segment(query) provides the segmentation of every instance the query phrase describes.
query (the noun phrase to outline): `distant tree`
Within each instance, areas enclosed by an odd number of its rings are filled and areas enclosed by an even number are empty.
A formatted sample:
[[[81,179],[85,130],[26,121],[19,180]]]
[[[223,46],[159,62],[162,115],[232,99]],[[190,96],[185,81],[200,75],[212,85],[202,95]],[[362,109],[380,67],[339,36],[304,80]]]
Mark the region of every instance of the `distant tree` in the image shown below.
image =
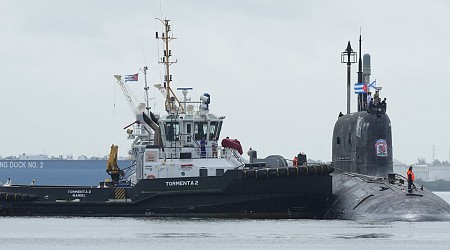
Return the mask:
[[[421,180],[419,177],[415,182],[419,185],[423,185],[426,189],[428,189],[432,191],[450,191],[450,181],[443,180],[441,179],[433,181],[426,182]]]
[[[423,157],[419,157],[418,160],[418,164],[427,164],[426,159]]]
[[[435,159],[432,163],[432,165],[441,165],[442,163],[437,159]]]

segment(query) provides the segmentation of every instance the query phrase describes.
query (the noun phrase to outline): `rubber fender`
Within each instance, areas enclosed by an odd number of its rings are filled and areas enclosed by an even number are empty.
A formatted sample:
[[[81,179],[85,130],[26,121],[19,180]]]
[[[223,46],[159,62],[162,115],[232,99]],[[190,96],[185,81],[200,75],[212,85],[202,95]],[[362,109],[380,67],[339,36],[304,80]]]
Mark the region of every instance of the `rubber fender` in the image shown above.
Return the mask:
[[[299,175],[307,175],[308,173],[308,168],[304,166],[298,167],[299,169]]]
[[[298,167],[290,167],[289,166],[288,171],[289,176],[297,176],[299,173],[299,171]]]
[[[35,200],[39,199],[39,196],[35,195],[24,194],[20,193],[10,193],[0,192],[0,201],[26,201]]]
[[[248,179],[252,179],[256,178],[256,175],[255,170],[246,170],[245,173],[245,177]]]
[[[267,170],[268,172],[268,177],[270,178],[274,178],[278,177],[278,168],[271,168]]]
[[[286,168],[278,168],[279,172],[279,177],[287,177],[288,175],[288,169]]]
[[[256,170],[256,178],[260,179],[267,178],[268,178],[267,171],[267,169],[260,169]]]

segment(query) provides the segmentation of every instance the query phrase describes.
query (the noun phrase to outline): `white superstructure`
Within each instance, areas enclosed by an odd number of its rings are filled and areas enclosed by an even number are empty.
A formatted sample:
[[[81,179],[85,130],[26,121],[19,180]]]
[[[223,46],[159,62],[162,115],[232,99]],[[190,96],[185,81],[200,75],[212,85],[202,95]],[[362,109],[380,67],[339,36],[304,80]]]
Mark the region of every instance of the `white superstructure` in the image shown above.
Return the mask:
[[[221,130],[225,116],[219,116],[209,112],[210,95],[206,93],[200,96],[199,101],[192,101],[187,95],[192,88],[178,88],[182,91],[183,97],[180,101],[170,87],[172,79],[170,73],[170,65],[177,62],[171,60],[172,53],[168,46],[170,41],[175,39],[170,32],[169,20],[161,20],[165,29],[160,36],[156,32],[156,38],[162,40],[164,44],[164,56],[160,61],[165,67],[165,80],[163,84],[155,84],[156,88],[166,97],[165,102],[166,115],[159,117],[150,112],[148,105],[132,108],[136,114],[136,120],[127,131],[129,140],[133,140],[131,147],[131,154],[135,161],[135,173],[130,177],[130,181],[134,184],[141,179],[184,177],[207,176],[219,176],[228,170],[244,166],[247,160],[241,157],[242,151],[240,144],[237,140],[226,139],[228,147],[222,147],[219,141]],[[134,105],[128,92],[124,87],[121,76],[114,75],[120,85],[129,104]]]

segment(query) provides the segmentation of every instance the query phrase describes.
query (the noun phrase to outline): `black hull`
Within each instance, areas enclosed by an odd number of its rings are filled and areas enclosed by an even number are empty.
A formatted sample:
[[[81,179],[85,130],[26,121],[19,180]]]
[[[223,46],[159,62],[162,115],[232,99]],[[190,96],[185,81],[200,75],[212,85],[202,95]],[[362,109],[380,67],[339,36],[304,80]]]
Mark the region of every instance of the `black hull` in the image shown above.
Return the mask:
[[[407,193],[407,187],[398,183],[391,183],[385,178],[356,175],[345,172],[338,171],[332,174],[333,182],[333,194],[328,201],[327,206],[327,210],[324,217],[326,219],[370,220],[405,221],[446,220],[450,220],[450,205],[438,196],[427,190],[416,189],[411,193]]]
[[[226,171],[222,177],[206,177],[166,179],[142,180],[134,187],[70,187],[22,186],[0,187],[0,214],[6,216],[118,216],[141,217],[215,217],[238,218],[320,218],[323,213],[326,198],[332,193],[331,176],[327,174],[298,175],[278,176],[262,178],[246,179],[242,171]],[[34,200],[21,200],[23,195]]]
[[[286,194],[282,195],[244,196],[230,198],[225,196],[212,195],[215,197],[201,195],[197,197],[188,196],[181,199],[175,196],[171,197],[160,198],[152,202],[148,201],[140,204],[120,204],[116,203],[112,204],[99,203],[59,204],[52,203],[38,204],[31,202],[18,203],[13,206],[5,206],[1,205],[0,214],[8,216],[89,216],[101,217],[112,216],[137,217],[216,217],[239,218],[318,218],[321,210],[324,205],[324,197],[309,197],[297,195]],[[197,200],[197,206],[170,206],[174,198],[177,203],[185,203]],[[218,202],[215,204],[210,203],[215,199],[219,200],[222,199],[226,200],[229,198],[227,202]],[[169,206],[163,206],[163,203],[169,203]]]

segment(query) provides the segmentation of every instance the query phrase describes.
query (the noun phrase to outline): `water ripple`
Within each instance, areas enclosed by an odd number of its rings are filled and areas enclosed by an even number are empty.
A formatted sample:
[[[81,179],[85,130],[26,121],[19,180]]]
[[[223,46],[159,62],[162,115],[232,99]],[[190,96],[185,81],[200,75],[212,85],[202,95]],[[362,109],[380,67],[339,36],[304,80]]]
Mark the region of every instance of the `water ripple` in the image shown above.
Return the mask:
[[[393,236],[392,234],[380,233],[368,233],[370,234],[365,234],[347,235],[338,235],[334,238],[351,239],[370,239],[383,238],[387,239],[388,238],[392,238]]]
[[[162,238],[167,239],[171,238],[174,239],[179,238],[177,239],[188,238],[209,238],[214,237],[214,235],[209,233],[162,233],[158,234],[155,234],[150,237],[157,238]]]

